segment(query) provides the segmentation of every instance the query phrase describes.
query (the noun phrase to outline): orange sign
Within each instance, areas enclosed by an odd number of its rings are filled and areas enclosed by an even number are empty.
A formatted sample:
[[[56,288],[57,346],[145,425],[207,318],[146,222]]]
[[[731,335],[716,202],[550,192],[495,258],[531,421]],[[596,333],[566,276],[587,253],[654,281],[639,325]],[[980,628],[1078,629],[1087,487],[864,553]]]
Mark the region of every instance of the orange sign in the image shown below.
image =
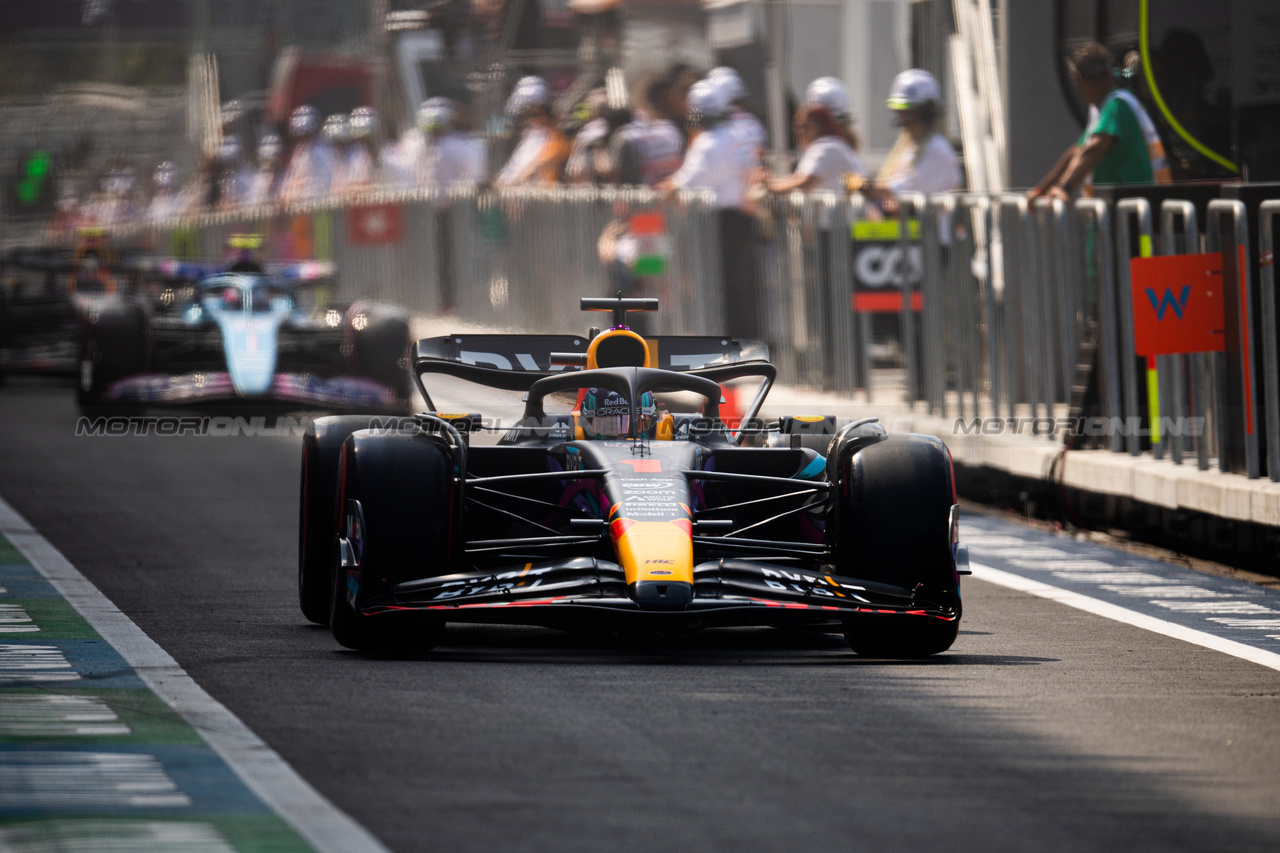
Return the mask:
[[[1138,355],[1151,356],[1200,352],[1223,351],[1225,347],[1222,272],[1222,258],[1220,253],[1131,258],[1130,263],[1135,349]]]

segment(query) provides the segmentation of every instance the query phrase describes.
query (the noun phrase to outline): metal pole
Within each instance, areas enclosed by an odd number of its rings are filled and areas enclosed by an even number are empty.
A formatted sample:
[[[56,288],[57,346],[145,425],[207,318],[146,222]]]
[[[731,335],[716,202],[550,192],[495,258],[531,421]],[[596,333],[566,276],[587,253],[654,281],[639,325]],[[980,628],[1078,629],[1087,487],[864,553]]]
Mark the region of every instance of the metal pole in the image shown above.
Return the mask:
[[[1139,417],[1139,388],[1136,362],[1133,322],[1132,287],[1129,263],[1130,231],[1130,214],[1138,217],[1139,239],[1147,248],[1145,254],[1149,254],[1152,225],[1151,207],[1145,198],[1128,198],[1117,202],[1116,242],[1117,248],[1118,295],[1120,309],[1121,373],[1123,381],[1124,418],[1126,425]],[[1127,429],[1126,443],[1131,456],[1141,455],[1139,437],[1135,430]]]
[[[1108,424],[1114,423],[1114,418],[1123,418],[1120,370],[1121,339],[1119,327],[1114,270],[1114,252],[1112,242],[1109,206],[1104,200],[1084,198],[1076,201],[1076,210],[1092,216],[1094,227],[1095,267],[1098,278],[1098,293],[1097,306],[1100,330],[1097,351],[1100,355],[1097,363],[1101,369],[1102,413]],[[1124,439],[1118,430],[1110,429],[1110,450],[1118,454],[1124,450]]]
[[[1280,211],[1280,200],[1268,200],[1261,205],[1259,213],[1259,250],[1262,261],[1260,278],[1263,342],[1268,475],[1273,482],[1280,482],[1280,354],[1278,350],[1276,322],[1276,286],[1273,256],[1274,248],[1274,218]]]
[[[899,209],[898,213],[900,254],[898,270],[901,284],[902,304],[901,312],[902,342],[906,370],[908,407],[913,407],[916,400],[920,399],[920,368],[918,364],[916,341],[916,319],[913,309],[914,285],[912,281],[909,261],[910,251],[910,231],[911,213],[915,213],[917,221],[928,203],[927,197],[919,193],[904,193],[899,198]]]
[[[764,66],[768,118],[771,148],[771,158],[775,171],[781,172],[784,165],[781,160],[788,148],[787,119],[785,101],[787,86],[787,72],[784,66],[786,47],[782,40],[788,31],[785,18],[788,14],[785,0],[766,0],[765,6],[767,39]]]
[[[1251,325],[1251,278],[1249,268],[1247,209],[1243,200],[1217,199],[1210,202],[1208,230],[1210,249],[1224,252],[1223,269],[1224,297],[1236,292],[1235,304],[1229,299],[1225,299],[1224,310],[1230,312],[1234,307],[1238,316],[1225,316],[1229,349],[1233,338],[1239,342],[1239,390],[1241,397],[1241,416],[1243,431],[1246,477],[1256,480],[1260,475],[1260,463],[1256,424],[1256,374],[1250,341]],[[1221,221],[1225,216],[1232,219],[1234,245],[1226,248],[1221,245]],[[1230,460],[1224,444],[1226,430],[1222,430],[1219,437],[1221,470],[1229,470]],[[1228,250],[1234,254],[1233,263],[1238,273],[1238,282],[1228,282],[1226,256]],[[1233,354],[1228,350],[1225,363]]]

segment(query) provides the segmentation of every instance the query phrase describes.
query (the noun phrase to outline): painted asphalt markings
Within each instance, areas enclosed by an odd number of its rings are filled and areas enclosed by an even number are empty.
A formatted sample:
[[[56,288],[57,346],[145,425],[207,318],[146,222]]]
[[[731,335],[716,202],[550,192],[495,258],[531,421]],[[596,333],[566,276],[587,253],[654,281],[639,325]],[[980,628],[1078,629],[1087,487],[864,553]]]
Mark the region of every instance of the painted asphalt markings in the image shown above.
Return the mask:
[[[180,850],[184,853],[235,853],[234,849],[214,827],[208,824],[152,821],[128,821],[62,820],[45,823],[38,829],[26,826],[0,827],[0,849],[14,853],[168,853]]]
[[[129,807],[151,809],[166,809],[192,806],[192,798],[184,793],[166,772],[156,756],[145,754],[24,750],[0,753],[0,800],[6,810],[89,809]]]
[[[45,738],[68,737],[100,737],[132,734],[132,730],[101,697],[42,693],[0,695],[0,737],[38,737]]]
[[[0,849],[33,850],[174,850],[299,849],[297,838],[264,822],[272,811],[316,851],[338,853],[386,850],[377,839],[322,797],[243,723],[196,684],[177,663],[106,598],[6,502],[0,498],[0,565],[20,561],[4,559],[5,550],[30,565],[3,565],[5,587],[42,631],[27,642],[0,643],[0,685],[12,695],[15,688],[46,686],[49,682],[72,681],[61,689],[80,687],[81,671],[92,671],[94,687],[156,695],[198,734],[195,745],[185,745],[179,733],[171,746],[121,747],[117,750],[0,746],[0,814],[18,815],[27,809],[44,820],[0,826]],[[59,804],[110,807],[131,804],[149,811],[119,820],[73,820],[55,813]],[[203,823],[138,820],[177,806],[179,796],[217,815]],[[241,835],[242,847],[225,839],[238,830],[233,822],[250,822],[272,837],[264,842]],[[25,699],[0,711],[0,738],[24,737],[3,729],[11,713],[22,720]],[[186,831],[206,847],[179,845],[163,839],[165,833]],[[69,843],[59,846],[55,834],[69,831]],[[56,726],[56,712],[44,719]],[[92,784],[78,784],[77,779],[93,779]]]
[[[28,633],[39,632],[40,629],[22,605],[14,604],[0,603],[0,633]],[[0,594],[4,594],[1,588]]]
[[[0,685],[21,682],[60,682],[79,681],[82,677],[74,669],[61,649],[52,645],[26,645],[0,642]]]
[[[962,521],[962,540],[969,544],[974,577],[1139,628],[1204,647],[1280,671],[1280,634],[1260,634],[1280,627],[1280,593],[1241,581],[1203,575],[1175,566],[1119,552],[1094,543],[1074,541],[980,517]]]
[[[986,581],[1057,602],[1080,610],[1217,651],[1280,671],[1280,654],[1271,652],[1171,622],[1159,619],[1084,595],[979,564],[972,563],[973,576]]]

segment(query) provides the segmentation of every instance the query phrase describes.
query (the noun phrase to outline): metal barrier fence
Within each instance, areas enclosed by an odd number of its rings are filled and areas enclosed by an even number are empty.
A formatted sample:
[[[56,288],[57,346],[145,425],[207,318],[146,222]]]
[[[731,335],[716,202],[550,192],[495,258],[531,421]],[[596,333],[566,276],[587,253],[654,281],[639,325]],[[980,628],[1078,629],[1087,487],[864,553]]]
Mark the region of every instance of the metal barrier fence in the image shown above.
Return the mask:
[[[461,322],[532,331],[574,331],[580,327],[577,298],[615,292],[659,296],[664,310],[640,321],[650,333],[724,334],[728,300],[755,299],[761,336],[769,344],[782,382],[881,402],[904,402],[941,416],[1029,418],[1030,432],[1061,441],[1060,422],[1071,411],[1097,415],[1104,428],[1094,444],[1136,456],[1148,449],[1155,458],[1229,470],[1280,481],[1280,394],[1273,253],[1278,200],[1262,205],[1259,226],[1260,281],[1253,283],[1246,207],[1241,201],[1214,201],[1203,231],[1190,201],[1164,201],[1157,216],[1145,198],[1032,202],[1019,194],[905,196],[895,216],[886,217],[857,195],[794,194],[761,198],[756,209],[755,282],[722,281],[719,213],[706,193],[664,198],[644,189],[567,189],[490,192],[375,192],[343,202],[233,211],[121,229],[122,238],[193,256],[218,256],[229,233],[260,231],[274,256],[333,260],[339,271],[338,296],[390,299],[418,312],[449,312]],[[1140,359],[1135,351],[1133,283],[1129,263],[1134,257],[1222,252],[1226,351]]]
[[[260,233],[268,259],[329,259],[337,267],[337,298],[382,298],[423,314],[448,312],[464,323],[534,331],[575,331],[580,327],[579,296],[608,294],[620,288],[631,294],[658,295],[667,310],[647,320],[656,334],[717,334],[724,327],[718,254],[719,227],[713,200],[704,193],[689,193],[667,200],[646,189],[550,189],[501,192],[375,191],[338,202],[319,202],[229,210],[176,220],[134,224],[113,229],[114,239],[150,247],[163,254],[207,258],[223,256],[229,234]],[[667,273],[643,279],[601,259],[600,240],[607,231],[614,231],[628,251],[650,251]],[[648,212],[661,213],[659,233],[630,236],[626,224]]]

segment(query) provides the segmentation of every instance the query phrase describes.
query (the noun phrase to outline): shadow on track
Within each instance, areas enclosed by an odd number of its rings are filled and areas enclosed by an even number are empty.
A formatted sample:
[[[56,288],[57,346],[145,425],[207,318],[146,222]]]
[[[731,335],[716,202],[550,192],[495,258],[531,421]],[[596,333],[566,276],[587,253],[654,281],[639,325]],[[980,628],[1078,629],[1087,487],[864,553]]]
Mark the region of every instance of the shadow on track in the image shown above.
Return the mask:
[[[617,664],[749,666],[901,666],[905,667],[972,666],[1021,666],[1055,662],[1057,658],[963,653],[962,649],[923,659],[892,659],[856,656],[838,633],[762,628],[723,628],[677,637],[607,637],[566,633],[541,628],[500,626],[462,625],[449,627],[443,642],[432,651],[419,654],[371,654],[335,649],[333,653],[345,660],[394,661],[421,661],[425,663],[510,664]]]

